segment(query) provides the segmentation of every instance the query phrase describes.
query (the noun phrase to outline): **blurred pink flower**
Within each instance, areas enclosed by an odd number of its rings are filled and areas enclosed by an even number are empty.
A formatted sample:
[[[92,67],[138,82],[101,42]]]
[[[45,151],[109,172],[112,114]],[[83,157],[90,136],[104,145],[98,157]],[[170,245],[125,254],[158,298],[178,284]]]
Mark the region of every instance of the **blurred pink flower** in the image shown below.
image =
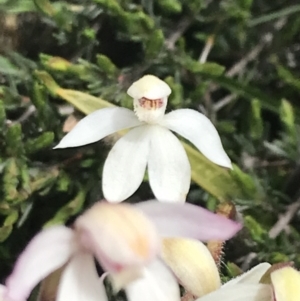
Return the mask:
[[[241,228],[240,224],[210,212],[200,207],[189,204],[182,204],[160,203],[156,201],[143,202],[135,205],[123,204],[111,204],[103,201],[97,203],[77,219],[73,229],[62,226],[55,226],[42,231],[33,238],[24,251],[19,257],[12,273],[6,281],[6,287],[0,287],[0,298],[2,293],[2,301],[25,301],[34,287],[44,278],[59,268],[64,266],[57,294],[56,301],[80,301],[84,300],[95,301],[107,301],[104,285],[95,270],[94,256],[109,276],[116,291],[124,287],[129,300],[135,300],[137,296],[143,296],[143,300],[156,301],[172,300],[179,301],[180,297],[177,281],[171,272],[159,259],[161,240],[165,237],[188,237],[205,241],[213,239],[225,240],[230,238]]]

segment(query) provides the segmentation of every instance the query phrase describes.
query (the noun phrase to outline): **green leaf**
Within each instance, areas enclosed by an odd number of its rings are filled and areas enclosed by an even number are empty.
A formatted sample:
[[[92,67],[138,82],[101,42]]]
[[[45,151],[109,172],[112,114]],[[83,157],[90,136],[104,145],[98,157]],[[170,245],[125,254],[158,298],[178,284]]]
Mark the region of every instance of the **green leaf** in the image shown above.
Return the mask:
[[[52,132],[43,132],[39,137],[32,139],[28,139],[26,142],[24,148],[25,146],[26,153],[28,153],[30,154],[38,151],[44,148],[48,147],[53,143],[54,137],[54,133]]]
[[[47,73],[42,71],[38,71],[34,73],[40,81],[48,88],[52,95],[57,96],[67,101],[76,107],[77,109],[85,114],[89,114],[94,111],[102,108],[115,106],[114,105],[106,101],[96,97],[76,90],[66,89],[60,88],[50,75]]]
[[[114,75],[117,73],[117,69],[113,62],[106,56],[101,54],[96,54],[97,64],[100,68],[106,74],[110,76]]]
[[[231,175],[230,171],[215,164],[210,161],[205,157],[198,151],[191,146],[185,143],[183,143],[185,149],[188,155],[189,159],[192,169],[192,178],[194,182],[213,195],[221,201],[225,201],[230,200],[233,198],[242,197],[243,193]]]
[[[53,218],[46,223],[44,227],[47,227],[58,224],[63,224],[72,216],[78,213],[81,209],[83,205],[85,200],[86,193],[81,187],[81,189],[77,194],[73,200],[72,200],[64,206],[57,212]]]
[[[0,242],[2,242],[6,240],[9,236],[13,229],[13,226],[16,221],[17,221],[18,217],[18,212],[16,211],[12,211],[5,219],[3,224],[4,225],[0,227]]]
[[[283,99],[282,102],[280,109],[280,118],[285,128],[290,141],[296,143],[297,139],[297,133],[295,125],[295,117],[293,107],[290,102],[286,101],[288,100]]]
[[[300,11],[300,5],[298,4],[296,5],[292,5],[281,10],[279,10],[275,12],[263,15],[259,17],[253,19],[249,21],[248,26],[251,27],[256,26],[260,24],[272,21],[276,20],[274,19],[282,18],[289,15],[296,13]]]
[[[8,128],[5,139],[6,145],[6,151],[9,156],[20,156],[24,154],[24,151],[22,139],[22,129],[20,124],[17,123],[12,125]]]
[[[251,109],[252,113],[250,116],[250,134],[252,138],[252,139],[256,140],[261,138],[263,133],[263,123],[261,115],[261,102],[257,99],[255,99],[251,101]]]
[[[49,16],[54,16],[56,12],[51,3],[47,0],[34,0],[35,5],[44,13]]]
[[[249,215],[244,217],[244,223],[246,228],[248,229],[253,240],[257,242],[262,242],[264,241],[267,234],[266,230],[251,216]]]
[[[300,90],[300,81],[291,71],[286,68],[282,66],[277,63],[276,58],[275,61],[275,66],[277,70],[278,75],[284,82],[292,87],[297,88],[295,89]]]
[[[241,198],[246,197],[242,190],[234,179],[229,171],[213,163],[207,159],[199,152],[192,147],[185,143],[183,143],[190,161],[192,169],[192,179],[200,186],[221,201],[231,200],[233,198]],[[96,110],[107,107],[112,107],[114,105],[104,100],[79,91],[60,88],[54,81],[48,73],[44,72],[39,72],[37,75],[43,82],[52,94],[57,96],[69,102],[85,114],[89,114]],[[39,77],[38,74],[43,74]]]
[[[4,74],[5,75],[17,75],[19,76],[23,74],[23,72],[14,65],[6,58],[0,55],[0,73]]]

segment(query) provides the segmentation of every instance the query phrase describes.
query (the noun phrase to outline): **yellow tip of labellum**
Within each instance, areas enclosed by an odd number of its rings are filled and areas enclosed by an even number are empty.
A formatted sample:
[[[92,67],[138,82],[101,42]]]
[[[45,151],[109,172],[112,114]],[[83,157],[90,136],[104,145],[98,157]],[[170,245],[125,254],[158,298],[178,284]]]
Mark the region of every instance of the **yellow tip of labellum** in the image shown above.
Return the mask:
[[[300,272],[289,266],[287,266],[280,269],[278,269],[271,273],[271,279],[274,291],[275,301],[300,301]]]
[[[163,239],[162,257],[165,262],[169,266],[186,290],[190,292],[196,297],[200,297],[205,295],[220,288],[221,284],[219,273],[215,262],[206,246],[199,241],[187,239],[174,238]]]

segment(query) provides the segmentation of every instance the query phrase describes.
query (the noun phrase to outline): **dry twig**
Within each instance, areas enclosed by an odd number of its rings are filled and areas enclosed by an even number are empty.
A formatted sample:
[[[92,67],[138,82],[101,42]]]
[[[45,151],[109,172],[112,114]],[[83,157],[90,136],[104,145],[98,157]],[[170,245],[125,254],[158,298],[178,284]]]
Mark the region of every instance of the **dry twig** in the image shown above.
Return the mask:
[[[280,215],[278,220],[275,224],[270,230],[269,233],[269,237],[273,239],[277,237],[281,232],[287,228],[289,224],[300,208],[300,197],[297,201],[288,206],[286,211],[284,214]]]

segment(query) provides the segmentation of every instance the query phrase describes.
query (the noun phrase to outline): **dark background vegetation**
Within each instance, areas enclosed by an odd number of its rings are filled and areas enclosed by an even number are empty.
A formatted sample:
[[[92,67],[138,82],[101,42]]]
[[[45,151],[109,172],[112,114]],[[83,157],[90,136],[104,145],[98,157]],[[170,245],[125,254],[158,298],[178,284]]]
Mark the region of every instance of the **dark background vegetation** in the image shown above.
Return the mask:
[[[102,99],[131,109],[132,104],[125,92],[129,85],[144,74],[151,73],[167,81],[173,90],[167,110],[185,107],[196,109],[207,115],[215,124],[220,134],[225,148],[235,165],[234,171],[227,171],[206,161],[197,155],[190,161],[195,171],[188,200],[214,210],[218,203],[232,201],[236,206],[239,219],[243,221],[245,229],[225,247],[226,259],[246,269],[261,261],[277,262],[292,261],[300,268],[300,167],[299,163],[300,81],[300,5],[298,1],[276,0],[105,0],[65,1],[29,0],[0,0],[0,246],[0,281],[4,280],[17,256],[32,236],[44,226],[57,223],[70,223],[85,208],[102,197],[101,176],[103,163],[110,148],[111,140],[102,141],[86,147],[64,150],[52,150],[76,118],[103,106]],[[152,197],[147,180],[130,200],[134,202]],[[210,46],[211,50],[205,60],[204,49]]]

